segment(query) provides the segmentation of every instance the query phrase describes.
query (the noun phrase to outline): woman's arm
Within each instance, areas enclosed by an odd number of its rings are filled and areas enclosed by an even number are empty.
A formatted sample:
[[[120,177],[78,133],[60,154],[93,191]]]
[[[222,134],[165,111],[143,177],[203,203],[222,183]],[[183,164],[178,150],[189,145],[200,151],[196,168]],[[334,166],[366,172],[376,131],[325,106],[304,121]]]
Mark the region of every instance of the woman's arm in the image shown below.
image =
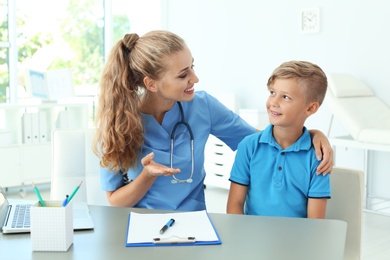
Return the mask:
[[[170,168],[164,165],[159,164],[153,161],[154,153],[150,153],[143,158],[141,162],[144,167],[141,173],[133,181],[126,185],[121,187],[114,191],[107,191],[106,193],[109,203],[113,206],[132,207],[135,205],[143,198],[154,182],[159,176],[170,176],[180,172],[180,169]]]
[[[141,200],[152,185],[157,177],[152,176],[147,173],[145,169],[139,174],[138,178],[137,176],[133,181],[126,185],[121,187],[114,191],[107,191],[106,194],[110,205],[114,206],[127,207],[132,207],[138,203]]]
[[[237,184],[233,182],[231,182],[228,199],[227,204],[227,213],[230,214],[244,214],[244,206],[247,189],[247,186]]]
[[[318,130],[309,130],[315,150],[317,159],[322,161],[318,167],[317,168],[317,174],[322,174],[324,175],[331,172],[333,167],[334,162],[333,151],[332,147],[329,142],[328,138],[322,132]]]
[[[326,210],[327,200],[329,199],[323,198],[310,198],[308,199],[307,216],[309,218],[318,218],[322,219],[325,218],[326,214]]]

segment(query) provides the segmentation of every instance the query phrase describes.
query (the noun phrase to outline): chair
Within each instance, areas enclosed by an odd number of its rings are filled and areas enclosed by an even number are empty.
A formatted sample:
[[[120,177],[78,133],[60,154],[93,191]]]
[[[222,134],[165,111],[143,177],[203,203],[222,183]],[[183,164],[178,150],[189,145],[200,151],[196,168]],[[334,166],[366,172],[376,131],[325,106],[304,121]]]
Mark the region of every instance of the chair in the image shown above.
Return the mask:
[[[99,158],[92,152],[92,141],[95,131],[94,129],[55,129],[52,134],[52,159],[53,163],[51,181],[51,193],[50,198],[54,200],[63,200],[66,194],[70,194],[81,181],[83,182],[77,193],[72,200],[77,201],[87,201],[88,204],[95,205],[109,205],[105,192],[100,189],[99,162]]]
[[[326,219],[337,219],[347,222],[347,231],[345,248],[344,259],[360,259],[361,251],[361,240],[362,216],[363,172],[359,170],[338,167],[334,167],[331,176],[332,195],[330,200],[328,200],[326,214]]]

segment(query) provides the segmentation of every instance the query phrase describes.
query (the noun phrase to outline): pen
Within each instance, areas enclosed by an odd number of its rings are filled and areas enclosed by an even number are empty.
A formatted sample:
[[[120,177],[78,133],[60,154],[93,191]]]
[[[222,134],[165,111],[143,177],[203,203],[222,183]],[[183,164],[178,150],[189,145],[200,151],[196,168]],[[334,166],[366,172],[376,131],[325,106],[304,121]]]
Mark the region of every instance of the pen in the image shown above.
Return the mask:
[[[68,201],[69,195],[66,195],[66,197],[63,202],[62,205],[64,207],[67,205]]]
[[[161,228],[160,233],[161,234],[163,234],[167,229],[173,225],[175,221],[174,219],[170,219],[167,223],[168,224],[166,224]]]
[[[82,180],[78,186],[76,186],[76,187],[70,196],[69,195],[68,202],[67,202],[68,204],[79,189],[83,181]]]
[[[34,182],[33,181],[32,185],[35,193],[38,198],[39,201],[42,207],[45,207],[46,206],[41,196],[39,191]]]

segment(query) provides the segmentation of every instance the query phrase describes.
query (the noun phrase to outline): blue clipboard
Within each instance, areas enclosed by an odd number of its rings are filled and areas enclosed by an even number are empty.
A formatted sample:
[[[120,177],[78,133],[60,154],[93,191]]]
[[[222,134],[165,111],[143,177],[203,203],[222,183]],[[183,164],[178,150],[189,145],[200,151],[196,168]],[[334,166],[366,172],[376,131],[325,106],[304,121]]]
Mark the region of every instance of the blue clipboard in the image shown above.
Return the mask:
[[[173,235],[168,237],[150,237],[150,241],[146,242],[136,243],[130,243],[126,241],[126,247],[139,247],[162,246],[183,246],[206,245],[217,245],[222,243],[218,233],[215,228],[213,223],[208,214],[206,213],[208,220],[209,220],[217,239],[215,240],[206,240],[208,241],[197,240],[195,236],[185,236],[181,237]],[[131,213],[129,213],[128,218],[128,225],[127,229],[126,238],[129,236]]]

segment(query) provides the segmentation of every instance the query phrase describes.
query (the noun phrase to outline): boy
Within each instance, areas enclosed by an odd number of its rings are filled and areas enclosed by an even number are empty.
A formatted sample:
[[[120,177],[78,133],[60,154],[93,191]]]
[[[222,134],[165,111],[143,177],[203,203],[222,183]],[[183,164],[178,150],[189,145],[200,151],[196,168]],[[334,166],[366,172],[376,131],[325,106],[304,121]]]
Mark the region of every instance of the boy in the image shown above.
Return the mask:
[[[316,175],[316,168],[320,162],[316,158],[309,133],[304,125],[305,120],[317,111],[324,99],[327,87],[327,77],[320,67],[309,62],[301,61],[290,61],[282,64],[274,70],[267,83],[270,94],[266,103],[270,124],[264,131],[248,136],[239,144],[235,160],[231,172],[230,180],[231,184],[227,205],[227,213],[255,215],[295,217],[321,218],[325,217],[327,199],[331,196],[330,175]]]

